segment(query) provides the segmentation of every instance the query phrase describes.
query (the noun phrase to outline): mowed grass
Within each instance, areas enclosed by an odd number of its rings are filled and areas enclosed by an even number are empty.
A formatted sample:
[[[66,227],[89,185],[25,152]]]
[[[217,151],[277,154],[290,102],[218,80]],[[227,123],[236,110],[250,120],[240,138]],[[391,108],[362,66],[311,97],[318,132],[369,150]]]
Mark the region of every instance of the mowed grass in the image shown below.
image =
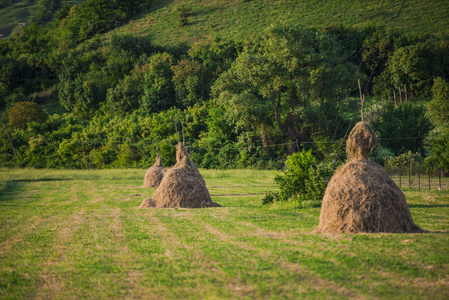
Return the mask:
[[[137,209],[143,199],[151,196],[155,189],[140,188],[145,170],[129,170],[54,171],[50,170],[0,170],[0,298],[150,298],[176,299],[185,298],[356,298],[424,298],[447,299],[449,295],[449,192],[406,191],[411,213],[416,223],[428,232],[419,234],[383,234],[325,235],[313,233],[319,221],[320,208],[294,209],[268,209],[261,206],[261,199],[267,190],[275,190],[272,171],[235,170],[231,171],[201,170],[213,199],[224,207],[203,209]]]

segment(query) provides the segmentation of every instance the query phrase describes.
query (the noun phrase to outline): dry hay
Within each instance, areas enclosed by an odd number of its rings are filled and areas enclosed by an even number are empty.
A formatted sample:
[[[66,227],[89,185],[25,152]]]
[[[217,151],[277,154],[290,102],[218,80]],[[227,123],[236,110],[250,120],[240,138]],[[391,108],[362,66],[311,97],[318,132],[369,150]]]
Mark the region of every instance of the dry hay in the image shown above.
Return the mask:
[[[367,159],[377,145],[377,138],[373,129],[365,122],[358,122],[352,130],[350,134],[346,143],[346,152],[349,158],[354,159]]]
[[[182,143],[178,143],[176,155],[177,162],[174,167],[166,171],[162,180],[152,199],[145,199],[142,203],[140,207],[175,208],[190,208],[213,207],[218,207],[220,205],[212,201],[204,180],[194,163],[190,159],[188,152]]]
[[[144,183],[143,187],[145,188],[149,188],[158,187],[160,183],[162,180],[165,170],[165,168],[162,162],[161,158],[159,154],[157,154],[156,161],[153,166],[152,166],[147,170],[145,175],[144,178]]]
[[[414,224],[404,194],[380,165],[368,159],[368,154],[372,152],[376,144],[376,138],[373,130],[365,122],[359,122],[351,132],[347,145],[347,153],[352,158],[349,162],[337,169],[327,186],[321,209],[320,222],[316,231],[324,233],[351,233],[366,232],[370,233],[379,232],[417,232],[421,229]]]

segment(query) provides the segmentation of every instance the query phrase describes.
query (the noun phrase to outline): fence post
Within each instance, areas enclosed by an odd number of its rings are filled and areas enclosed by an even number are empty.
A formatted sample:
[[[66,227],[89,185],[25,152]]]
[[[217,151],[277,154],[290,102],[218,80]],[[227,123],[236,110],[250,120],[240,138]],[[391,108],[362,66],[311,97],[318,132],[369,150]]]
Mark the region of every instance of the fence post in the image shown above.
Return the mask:
[[[437,190],[441,191],[442,190],[441,185],[441,176],[442,170],[443,169],[439,168],[439,173],[438,171],[439,175],[439,189]]]
[[[409,172],[409,179],[408,177],[409,185],[408,183],[409,187],[410,190],[411,186],[411,164],[410,166],[408,172],[409,170],[408,174]],[[411,158],[410,163],[412,162],[412,160]]]
[[[420,192],[420,169],[419,165],[417,169],[418,173],[418,189]]]

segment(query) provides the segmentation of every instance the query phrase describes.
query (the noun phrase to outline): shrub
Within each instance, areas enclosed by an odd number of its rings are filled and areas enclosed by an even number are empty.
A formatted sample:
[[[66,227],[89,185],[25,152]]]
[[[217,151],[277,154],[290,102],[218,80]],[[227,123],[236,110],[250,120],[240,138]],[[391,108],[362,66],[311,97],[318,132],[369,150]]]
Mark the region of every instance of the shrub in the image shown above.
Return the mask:
[[[419,152],[413,153],[412,151],[408,151],[408,152],[400,154],[399,156],[394,156],[388,157],[385,161],[385,168],[391,172],[398,171],[400,168],[401,172],[412,164],[412,167],[416,168],[417,167],[421,166],[422,160],[423,160],[421,155]]]
[[[303,202],[313,200],[321,200],[323,196],[328,183],[338,164],[331,162],[323,162],[319,164],[315,163],[317,162],[310,149],[309,151],[302,150],[302,152],[293,154],[288,157],[285,163],[285,168],[283,172],[275,176],[275,182],[279,185],[280,193],[268,193],[263,200],[263,204],[279,201],[288,201],[293,199],[302,203]],[[302,205],[303,208],[307,206]]]
[[[47,120],[48,116],[39,104],[32,102],[26,101],[22,101],[24,102],[19,102],[14,105],[9,113],[9,123],[11,127],[15,128],[26,129],[28,123],[36,122],[37,123],[43,123]]]
[[[321,200],[324,196],[325,191],[329,181],[335,170],[337,166],[337,164],[330,162],[327,163],[323,162],[318,165],[311,166],[309,169],[309,177],[305,183],[306,193],[309,199],[317,200]]]
[[[295,153],[289,156],[286,161],[285,164],[284,172],[279,174],[275,176],[274,181],[279,185],[280,191],[280,199],[287,200],[291,198],[295,195],[299,197],[305,196],[306,192],[306,181],[309,177],[309,168],[316,164],[316,160],[311,151],[312,150],[306,151],[304,149],[299,153]]]

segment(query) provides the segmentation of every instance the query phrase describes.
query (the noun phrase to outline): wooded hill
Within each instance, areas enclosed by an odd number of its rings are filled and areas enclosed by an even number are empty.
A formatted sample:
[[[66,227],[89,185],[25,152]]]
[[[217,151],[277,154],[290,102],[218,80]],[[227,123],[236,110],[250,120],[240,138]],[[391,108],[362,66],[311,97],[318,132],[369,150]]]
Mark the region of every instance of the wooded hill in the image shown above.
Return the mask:
[[[174,160],[174,146],[184,131],[193,159],[202,167],[213,168],[257,167],[264,168],[282,168],[286,155],[302,149],[311,149],[319,161],[328,156],[344,160],[343,151],[338,151],[347,130],[359,117],[357,79],[367,99],[365,105],[367,117],[378,131],[383,147],[373,157],[380,160],[409,151],[418,153],[434,165],[447,165],[448,131],[446,127],[449,69],[449,45],[445,23],[448,18],[444,1],[423,2],[395,1],[337,1],[327,3],[311,1],[113,1],[87,0],[73,7],[61,1],[36,1],[32,4],[50,8],[45,16],[34,16],[36,23],[22,27],[22,31],[0,42],[0,107],[11,134],[3,130],[0,137],[0,156],[2,166],[15,166],[87,168],[143,166],[151,165],[156,155],[155,138],[159,140],[162,157],[169,166]],[[3,6],[2,17],[10,3]],[[17,149],[15,156],[11,144]]]

